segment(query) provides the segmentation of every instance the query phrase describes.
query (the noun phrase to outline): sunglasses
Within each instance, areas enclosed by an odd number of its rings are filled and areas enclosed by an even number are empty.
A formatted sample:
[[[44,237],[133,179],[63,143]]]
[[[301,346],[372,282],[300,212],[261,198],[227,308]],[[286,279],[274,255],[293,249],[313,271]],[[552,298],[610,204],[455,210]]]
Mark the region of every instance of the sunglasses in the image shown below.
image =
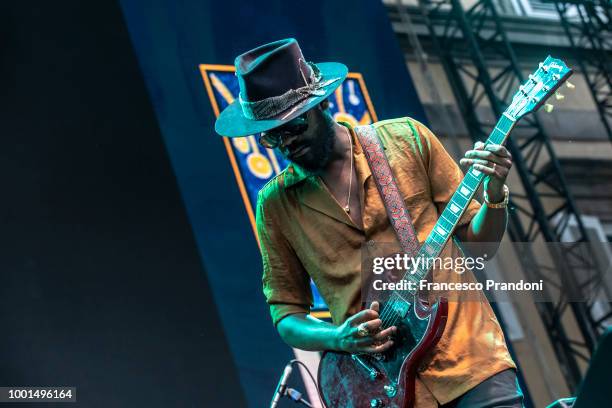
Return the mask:
[[[259,143],[266,148],[273,149],[283,144],[283,141],[290,137],[299,135],[306,131],[308,128],[307,112],[293,119],[289,122],[279,127],[266,132],[262,132],[259,138]]]

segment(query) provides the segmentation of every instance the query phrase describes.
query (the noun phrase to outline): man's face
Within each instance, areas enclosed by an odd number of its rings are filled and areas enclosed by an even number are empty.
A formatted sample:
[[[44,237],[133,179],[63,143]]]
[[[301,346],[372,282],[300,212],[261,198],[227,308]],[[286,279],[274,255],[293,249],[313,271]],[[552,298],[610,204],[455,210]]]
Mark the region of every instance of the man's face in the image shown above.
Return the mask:
[[[318,174],[324,169],[329,162],[335,139],[335,134],[331,117],[323,111],[321,107],[317,106],[282,126],[262,135],[262,138],[269,138],[280,142],[278,149],[285,158],[303,168],[310,173]]]

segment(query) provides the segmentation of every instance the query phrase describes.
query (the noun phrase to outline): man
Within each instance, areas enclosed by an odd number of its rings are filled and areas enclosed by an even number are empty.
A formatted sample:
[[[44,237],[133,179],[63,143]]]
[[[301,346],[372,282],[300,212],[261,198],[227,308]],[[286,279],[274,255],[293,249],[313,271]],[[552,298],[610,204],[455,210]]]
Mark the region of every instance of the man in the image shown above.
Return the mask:
[[[351,127],[335,122],[328,111],[327,98],[347,76],[347,67],[338,63],[306,63],[296,40],[288,39],[264,45],[236,57],[236,72],[240,87],[240,98],[220,114],[215,127],[219,134],[233,137],[261,133],[260,142],[266,148],[277,148],[292,164],[260,190],[257,206],[257,227],[264,268],[263,284],[273,321],[282,339],[293,347],[308,350],[332,350],[353,353],[381,353],[392,346],[396,327],[382,328],[378,302],[364,309],[361,303],[361,246],[367,242],[398,242],[358,140]],[[477,301],[450,301],[448,321],[443,336],[420,371],[417,386],[417,407],[522,407],[522,395],[516,380],[515,365],[508,353],[500,327],[488,302],[482,295]],[[437,139],[424,125],[409,117],[380,122],[374,125],[409,211],[420,242],[424,241],[462,178],[461,171]],[[454,233],[462,242],[500,242],[507,222],[506,208],[508,191],[504,183],[512,163],[510,153],[502,146],[477,144],[460,162],[465,165],[472,165],[485,174],[485,206],[472,201]],[[330,309],[333,325],[308,316],[311,303],[310,278],[314,281]],[[449,242],[448,246],[453,256],[461,255],[455,243]]]

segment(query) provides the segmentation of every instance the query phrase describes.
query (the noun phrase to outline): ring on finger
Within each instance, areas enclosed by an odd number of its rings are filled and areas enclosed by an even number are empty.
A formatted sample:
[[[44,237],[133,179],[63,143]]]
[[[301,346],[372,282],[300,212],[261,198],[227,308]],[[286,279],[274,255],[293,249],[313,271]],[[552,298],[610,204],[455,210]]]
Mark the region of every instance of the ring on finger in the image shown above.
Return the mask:
[[[369,331],[366,323],[363,323],[359,325],[357,329],[357,333],[359,337],[365,337],[369,335],[370,333]]]

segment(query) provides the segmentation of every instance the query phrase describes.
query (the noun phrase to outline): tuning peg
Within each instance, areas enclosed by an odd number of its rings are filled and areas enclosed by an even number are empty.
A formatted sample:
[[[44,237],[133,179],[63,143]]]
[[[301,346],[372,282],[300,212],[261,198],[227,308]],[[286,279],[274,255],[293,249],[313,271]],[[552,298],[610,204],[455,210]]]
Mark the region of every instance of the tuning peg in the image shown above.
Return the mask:
[[[551,113],[553,111],[554,107],[552,104],[547,103],[544,105],[544,109],[547,113]]]
[[[565,84],[568,89],[573,90],[575,89],[575,85],[568,81],[567,80]]]
[[[562,100],[566,97],[565,96],[558,92],[555,92],[555,96],[556,100]]]

